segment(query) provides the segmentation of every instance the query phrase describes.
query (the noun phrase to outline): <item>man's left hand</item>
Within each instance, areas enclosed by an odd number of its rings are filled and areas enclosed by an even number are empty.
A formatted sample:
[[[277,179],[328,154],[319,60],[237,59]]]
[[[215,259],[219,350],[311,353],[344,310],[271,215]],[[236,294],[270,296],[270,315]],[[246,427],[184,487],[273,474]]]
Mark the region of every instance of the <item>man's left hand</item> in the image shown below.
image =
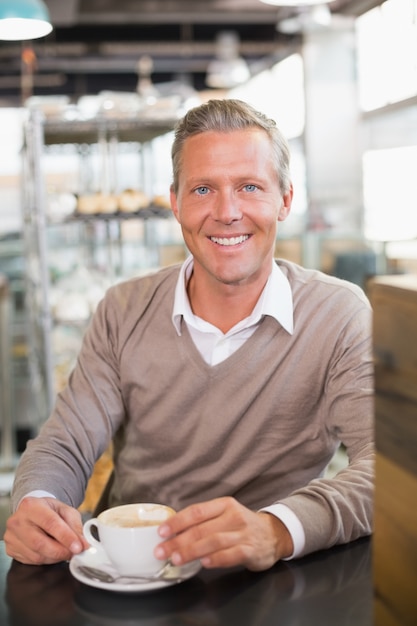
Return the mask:
[[[161,537],[166,540],[155,549],[156,558],[169,559],[175,565],[181,565],[194,560],[200,560],[202,565],[207,568],[228,567],[243,565],[249,570],[258,571],[267,569],[280,559],[290,556],[293,551],[293,542],[285,525],[273,515],[265,512],[253,512],[230,497],[224,497],[192,505],[182,510],[161,525],[159,531]]]

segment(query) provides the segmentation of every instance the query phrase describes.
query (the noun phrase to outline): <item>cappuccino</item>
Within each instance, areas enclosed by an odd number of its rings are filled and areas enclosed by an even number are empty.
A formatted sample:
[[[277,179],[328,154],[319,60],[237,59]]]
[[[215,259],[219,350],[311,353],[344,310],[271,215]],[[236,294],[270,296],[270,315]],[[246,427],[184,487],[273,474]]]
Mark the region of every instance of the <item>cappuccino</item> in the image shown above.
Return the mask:
[[[144,503],[146,504],[139,504],[123,505],[109,509],[101,513],[98,518],[102,523],[111,526],[126,528],[132,528],[159,525],[175,513],[173,509],[164,505]]]
[[[151,575],[158,571],[164,565],[164,561],[158,560],[154,555],[154,549],[162,540],[158,533],[158,526],[176,513],[171,507],[160,504],[150,503],[138,503],[118,506],[104,511],[95,518],[87,520],[84,525],[84,535],[90,544],[103,550],[119,573],[123,575]]]

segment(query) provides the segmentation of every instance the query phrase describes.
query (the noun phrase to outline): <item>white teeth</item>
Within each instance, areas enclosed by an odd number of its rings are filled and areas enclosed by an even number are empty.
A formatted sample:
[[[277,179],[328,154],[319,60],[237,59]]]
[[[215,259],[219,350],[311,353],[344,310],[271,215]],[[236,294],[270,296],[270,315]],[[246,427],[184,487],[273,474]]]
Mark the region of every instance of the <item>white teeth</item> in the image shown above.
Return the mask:
[[[224,238],[211,237],[210,239],[215,243],[225,246],[230,246],[237,245],[245,241],[250,237],[247,235],[243,235],[238,237]]]

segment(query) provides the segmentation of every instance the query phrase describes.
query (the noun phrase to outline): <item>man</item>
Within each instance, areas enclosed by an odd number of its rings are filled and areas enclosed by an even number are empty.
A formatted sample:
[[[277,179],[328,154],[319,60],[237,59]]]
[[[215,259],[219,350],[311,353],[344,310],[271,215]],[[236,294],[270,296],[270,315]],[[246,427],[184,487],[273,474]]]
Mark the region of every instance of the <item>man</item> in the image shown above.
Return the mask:
[[[51,563],[68,558],[86,548],[78,510],[94,463],[113,439],[114,477],[108,506],[134,501],[156,501],[171,505],[179,512],[159,528],[161,540],[155,554],[178,565],[199,558],[205,568],[243,565],[252,570],[264,570],[283,558],[293,558],[371,533],[373,424],[371,337],[371,308],[362,291],[354,285],[273,257],[278,224],[290,213],[293,192],[289,170],[289,149],[275,123],[239,100],[212,100],[188,112],[177,127],[172,153],[174,175],[170,203],[191,255],[181,267],[174,267],[112,287],[101,302],[87,332],[77,365],[65,390],[58,396],[54,412],[22,457],[13,489],[14,514],[8,520],[5,538],[8,554],[25,563]],[[341,441],[349,455],[349,466],[333,478],[323,478],[324,470]]]

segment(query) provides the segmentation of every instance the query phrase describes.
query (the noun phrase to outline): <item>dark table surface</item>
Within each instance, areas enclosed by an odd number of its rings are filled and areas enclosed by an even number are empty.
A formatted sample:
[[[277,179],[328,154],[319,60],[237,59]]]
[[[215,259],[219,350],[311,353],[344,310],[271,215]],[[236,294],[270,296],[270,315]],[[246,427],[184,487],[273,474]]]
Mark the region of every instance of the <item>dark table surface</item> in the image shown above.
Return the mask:
[[[66,563],[50,566],[26,566],[13,561],[5,554],[4,543],[0,544],[0,625],[20,626],[211,626],[372,626],[372,607],[373,599],[371,553],[371,540],[362,539],[345,546],[338,547],[290,562],[280,562],[268,571],[254,573],[243,569],[221,570],[202,570],[193,578],[180,584],[151,592],[128,594],[102,590],[82,584],[73,578]]]

